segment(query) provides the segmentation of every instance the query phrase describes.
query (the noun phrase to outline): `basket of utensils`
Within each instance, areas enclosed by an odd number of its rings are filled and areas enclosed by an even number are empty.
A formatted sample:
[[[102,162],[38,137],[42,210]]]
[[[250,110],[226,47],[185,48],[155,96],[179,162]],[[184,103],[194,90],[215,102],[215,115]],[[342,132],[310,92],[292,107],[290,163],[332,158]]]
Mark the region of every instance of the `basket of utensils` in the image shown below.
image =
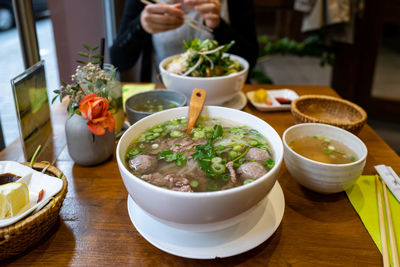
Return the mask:
[[[0,260],[3,260],[19,254],[38,243],[55,225],[58,220],[60,210],[67,193],[67,187],[68,183],[65,176],[63,174],[59,169],[46,163],[33,163],[32,168],[37,171],[41,171],[46,168],[45,174],[60,178],[63,182],[61,190],[55,195],[51,199],[44,207],[37,212],[29,215],[15,223],[0,229]],[[24,163],[24,165],[29,165],[29,163]]]

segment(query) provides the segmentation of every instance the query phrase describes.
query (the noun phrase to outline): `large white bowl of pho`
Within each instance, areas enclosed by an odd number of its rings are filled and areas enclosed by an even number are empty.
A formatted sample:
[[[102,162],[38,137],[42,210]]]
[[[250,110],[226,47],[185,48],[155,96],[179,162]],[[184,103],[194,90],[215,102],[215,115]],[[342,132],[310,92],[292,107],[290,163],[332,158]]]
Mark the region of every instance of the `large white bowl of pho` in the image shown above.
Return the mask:
[[[290,174],[297,182],[311,190],[321,193],[327,194],[340,192],[350,187],[362,173],[364,167],[366,162],[367,153],[367,149],[364,143],[356,136],[348,131],[335,126],[317,123],[303,123],[287,128],[282,137],[285,151],[284,156],[285,164]]]
[[[283,145],[279,136],[273,128],[264,121],[250,114],[237,110],[214,106],[205,106],[197,123],[190,135],[185,134],[188,107],[175,108],[159,112],[142,119],[130,127],[123,135],[118,143],[116,155],[120,172],[126,188],[133,200],[144,210],[155,218],[171,226],[185,230],[208,231],[224,228],[237,223],[266,197],[275,183],[283,160]]]
[[[219,46],[215,40],[206,40],[202,41],[195,39],[185,44],[185,52],[181,54],[168,57],[161,61],[159,67],[163,83],[169,90],[173,90],[184,94],[189,99],[194,88],[201,88],[207,92],[205,103],[209,105],[219,105],[230,100],[238,94],[242,88],[247,78],[249,66],[248,62],[244,58],[231,54],[225,53],[235,42]]]

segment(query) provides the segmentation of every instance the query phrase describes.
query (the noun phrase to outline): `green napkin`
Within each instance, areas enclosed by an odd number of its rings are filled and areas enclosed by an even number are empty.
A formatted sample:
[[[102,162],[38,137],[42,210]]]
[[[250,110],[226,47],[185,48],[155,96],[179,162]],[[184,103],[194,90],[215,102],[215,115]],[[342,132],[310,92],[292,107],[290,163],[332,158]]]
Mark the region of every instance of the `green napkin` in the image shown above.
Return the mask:
[[[363,175],[359,177],[352,187],[345,191],[351,203],[361,219],[364,225],[374,241],[379,250],[382,252],[381,245],[380,229],[379,224],[378,209],[376,187],[375,176],[370,175],[366,176]],[[389,202],[391,210],[392,220],[397,243],[398,252],[400,255],[400,204],[390,191],[391,190],[387,189]],[[390,253],[390,246],[389,235],[387,235],[388,248]],[[382,201],[383,207],[385,210],[385,206],[383,198],[383,190],[382,193]],[[385,223],[386,221],[386,211],[385,214]],[[390,256],[390,262],[391,260],[391,254]]]
[[[124,111],[125,109],[125,103],[127,99],[133,95],[141,92],[155,89],[155,85],[154,83],[150,83],[148,84],[125,84],[122,89],[123,105]]]

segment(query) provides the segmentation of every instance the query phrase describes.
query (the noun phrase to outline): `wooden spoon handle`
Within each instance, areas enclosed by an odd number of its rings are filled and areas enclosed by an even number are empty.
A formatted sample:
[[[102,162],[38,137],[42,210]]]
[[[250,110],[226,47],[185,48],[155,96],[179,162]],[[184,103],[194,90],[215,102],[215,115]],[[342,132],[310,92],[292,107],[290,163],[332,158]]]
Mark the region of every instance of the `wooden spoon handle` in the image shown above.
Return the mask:
[[[192,92],[192,94],[189,106],[189,111],[187,127],[186,132],[188,134],[190,134],[192,130],[196,123],[197,119],[201,112],[206,96],[206,91],[198,88],[195,88]]]

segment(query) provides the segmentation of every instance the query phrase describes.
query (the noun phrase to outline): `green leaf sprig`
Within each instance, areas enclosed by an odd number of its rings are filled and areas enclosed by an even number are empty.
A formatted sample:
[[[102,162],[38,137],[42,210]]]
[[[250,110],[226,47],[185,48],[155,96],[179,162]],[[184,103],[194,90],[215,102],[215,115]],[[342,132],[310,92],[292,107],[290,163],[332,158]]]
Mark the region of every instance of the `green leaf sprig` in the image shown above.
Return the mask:
[[[85,60],[78,60],[75,62],[85,65],[89,63],[89,62],[93,64],[93,65],[97,65],[101,63],[102,62],[98,60],[103,58],[103,55],[99,54],[95,54],[95,52],[99,47],[100,46],[91,47],[88,45],[84,43],[81,45],[87,50],[85,51],[80,51],[79,50],[78,55],[83,57],[87,59]]]

